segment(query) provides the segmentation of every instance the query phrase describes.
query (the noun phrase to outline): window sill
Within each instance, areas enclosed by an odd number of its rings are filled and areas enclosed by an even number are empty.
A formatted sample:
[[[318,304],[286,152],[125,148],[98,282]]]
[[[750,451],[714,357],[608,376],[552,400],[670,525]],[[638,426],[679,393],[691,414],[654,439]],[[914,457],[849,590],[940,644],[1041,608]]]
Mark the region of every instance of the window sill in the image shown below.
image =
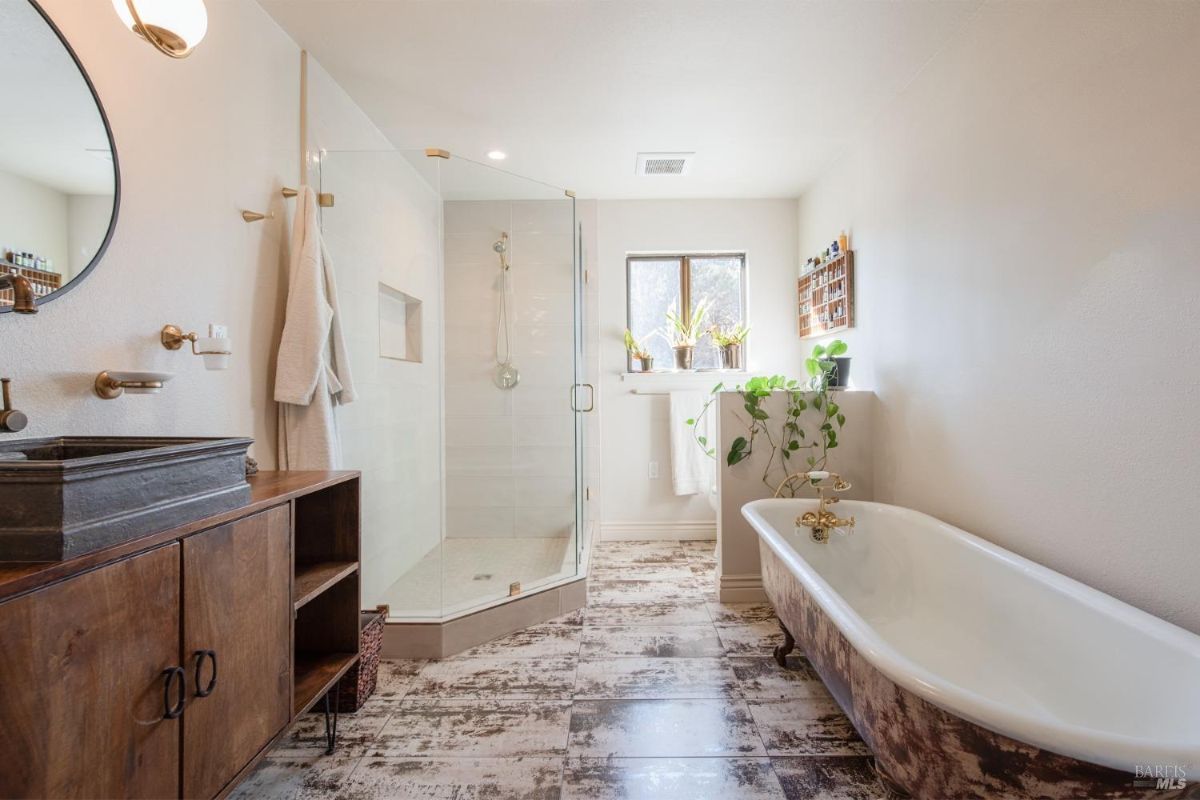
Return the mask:
[[[674,390],[710,390],[719,383],[725,383],[729,389],[751,377],[755,374],[745,370],[716,370],[698,371],[658,371],[647,373],[621,373],[621,380],[634,393],[661,394]]]

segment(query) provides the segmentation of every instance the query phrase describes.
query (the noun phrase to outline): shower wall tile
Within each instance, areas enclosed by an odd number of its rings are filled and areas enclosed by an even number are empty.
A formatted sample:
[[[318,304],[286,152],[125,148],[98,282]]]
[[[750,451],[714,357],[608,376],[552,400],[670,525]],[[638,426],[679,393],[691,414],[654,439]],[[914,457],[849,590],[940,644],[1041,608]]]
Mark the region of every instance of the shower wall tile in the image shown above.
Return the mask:
[[[545,416],[525,415],[517,416],[513,419],[514,443],[521,446],[544,445],[573,446],[575,427],[574,416],[567,412]]]
[[[448,447],[457,446],[468,447],[487,446],[510,447],[516,443],[514,426],[505,421],[499,421],[493,417],[469,417],[459,416],[453,418],[452,422],[448,422],[446,430],[446,443]]]
[[[447,446],[445,450],[446,456],[446,472],[448,476],[462,475],[473,476],[501,476],[512,474],[514,467],[512,454],[514,448],[489,446]]]
[[[446,480],[447,506],[453,508],[513,508],[516,504],[515,478],[509,476],[492,476],[470,477],[458,475],[448,475]]]
[[[490,390],[486,389],[479,391],[453,390],[447,385],[445,396],[445,409],[447,428],[454,424],[450,418],[468,416],[477,417],[484,416],[509,418],[513,411],[513,396],[511,392],[501,393],[489,384]]]
[[[520,383],[511,393],[514,416],[563,416],[568,417],[572,415],[569,392],[571,380],[568,378],[562,382],[551,386]]]
[[[532,286],[527,286],[525,282],[515,282],[513,307],[515,321],[520,324],[537,325],[573,325],[574,309],[573,292],[550,292],[545,290],[538,281]]]
[[[575,467],[574,448],[569,446],[556,447],[551,446],[514,447],[514,459],[512,465],[514,474],[523,477],[559,477],[563,475],[573,475]]]
[[[575,515],[573,503],[570,507],[552,508],[537,508],[519,507],[515,509],[515,531],[517,536],[538,537],[558,537],[569,536],[573,528]]]
[[[509,538],[516,535],[515,512],[513,508],[468,508],[448,506],[445,513],[446,519],[446,537],[496,537]]]
[[[527,509],[550,509],[573,508],[575,501],[575,483],[574,474],[551,477],[518,477],[514,479],[515,493],[515,505]]]

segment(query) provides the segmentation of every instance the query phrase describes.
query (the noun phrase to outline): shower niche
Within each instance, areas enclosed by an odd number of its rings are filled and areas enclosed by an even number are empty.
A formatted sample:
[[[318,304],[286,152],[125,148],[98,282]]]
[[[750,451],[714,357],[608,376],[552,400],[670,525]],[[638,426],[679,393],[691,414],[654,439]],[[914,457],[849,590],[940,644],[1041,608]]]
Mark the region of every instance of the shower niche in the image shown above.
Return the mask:
[[[321,191],[338,193],[338,206],[323,213],[323,231],[334,262],[350,328],[345,335],[360,397],[340,411],[344,466],[363,470],[363,604],[389,606],[384,652],[391,655],[436,657],[510,631],[505,626],[530,614],[506,611],[498,621],[471,619],[508,604],[528,604],[546,618],[583,604],[583,563],[589,531],[584,489],[586,414],[574,407],[575,386],[595,381],[585,370],[584,299],[576,202],[571,192],[440,151],[326,151],[320,159]],[[409,631],[421,647],[396,648],[397,631]]]
[[[379,295],[378,300],[379,354],[381,358],[419,363],[423,361],[422,348],[422,303],[419,299],[381,282],[378,286]]]

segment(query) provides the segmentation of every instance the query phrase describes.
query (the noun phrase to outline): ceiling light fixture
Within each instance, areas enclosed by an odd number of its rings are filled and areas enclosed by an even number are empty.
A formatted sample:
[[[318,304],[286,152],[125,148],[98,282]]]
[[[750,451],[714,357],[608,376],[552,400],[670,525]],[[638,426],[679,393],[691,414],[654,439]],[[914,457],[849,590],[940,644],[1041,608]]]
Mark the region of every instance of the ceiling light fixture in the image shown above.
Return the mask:
[[[503,160],[507,158],[507,154],[505,152],[498,150],[492,150],[487,153],[488,158],[494,160]]]
[[[126,27],[144,39],[165,55],[178,59],[186,58],[202,40],[207,32],[208,20],[204,0],[112,0],[114,8]]]

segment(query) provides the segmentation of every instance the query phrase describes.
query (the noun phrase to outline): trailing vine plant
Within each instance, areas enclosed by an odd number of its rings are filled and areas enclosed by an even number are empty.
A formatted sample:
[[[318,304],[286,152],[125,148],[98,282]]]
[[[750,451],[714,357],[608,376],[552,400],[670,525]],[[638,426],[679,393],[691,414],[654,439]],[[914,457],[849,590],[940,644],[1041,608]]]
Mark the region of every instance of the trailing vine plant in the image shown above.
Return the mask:
[[[808,380],[803,382],[780,375],[753,378],[733,389],[741,395],[744,415],[734,415],[746,428],[745,433],[734,438],[725,457],[726,464],[732,466],[750,458],[756,448],[768,450],[761,477],[762,482],[774,494],[789,475],[802,470],[825,470],[830,450],[838,448],[838,435],[847,419],[829,392],[829,377],[835,363],[830,358],[846,353],[847,347],[843,341],[836,340],[827,346],[817,345],[805,363]],[[699,431],[699,424],[725,387],[722,382],[714,387],[697,417],[686,420],[697,443],[709,457],[717,458],[716,448]],[[776,392],[788,394],[783,420],[772,420],[764,402]],[[782,489],[784,495],[793,496],[804,483],[790,482]]]

